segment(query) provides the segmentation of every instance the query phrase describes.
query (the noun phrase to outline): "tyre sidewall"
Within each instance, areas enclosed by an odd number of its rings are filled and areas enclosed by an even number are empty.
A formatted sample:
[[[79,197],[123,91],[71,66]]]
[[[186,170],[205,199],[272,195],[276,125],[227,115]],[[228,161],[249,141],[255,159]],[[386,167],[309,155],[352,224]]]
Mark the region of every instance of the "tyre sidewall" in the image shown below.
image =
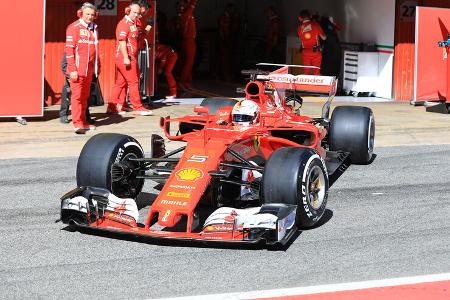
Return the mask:
[[[325,164],[320,156],[316,153],[308,152],[309,156],[305,155],[303,156],[303,160],[300,166],[298,173],[299,176],[298,181],[300,185],[297,196],[299,200],[297,211],[297,220],[300,227],[311,227],[317,223],[325,212],[327,201],[329,184],[327,172]],[[314,209],[308,198],[310,181],[309,181],[311,172],[315,167],[319,167],[324,177],[324,182],[320,183],[325,186],[324,191],[323,201],[318,209]]]

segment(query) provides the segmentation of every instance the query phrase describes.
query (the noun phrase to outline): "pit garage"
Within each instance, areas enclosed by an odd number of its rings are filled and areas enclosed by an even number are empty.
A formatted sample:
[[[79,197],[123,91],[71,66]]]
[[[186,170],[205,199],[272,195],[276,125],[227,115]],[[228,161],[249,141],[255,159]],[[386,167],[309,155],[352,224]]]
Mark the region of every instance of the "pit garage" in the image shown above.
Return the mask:
[[[228,3],[234,3],[240,16],[239,35],[233,45],[233,55],[240,59],[232,68],[237,74],[242,69],[264,60],[262,52],[269,19],[266,13],[268,7],[273,5],[282,21],[282,35],[278,48],[281,63],[301,64],[298,38],[296,32],[298,24],[297,16],[302,9],[309,9],[311,13],[331,17],[343,27],[338,33],[342,48],[340,86],[342,92],[356,96],[361,94],[399,101],[415,101],[414,91],[415,35],[416,6],[441,7],[450,7],[449,1],[437,0],[382,0],[378,1],[364,0],[306,0],[302,1],[268,0],[261,1],[255,0],[198,0],[195,15],[197,23],[197,39],[198,49],[193,76],[196,80],[215,73],[220,56],[217,47],[218,19]],[[65,29],[68,23],[75,19],[75,12],[83,2],[78,0],[48,0],[35,4],[36,8],[30,9],[30,15],[40,10],[42,18],[31,18],[22,29],[19,25],[21,44],[26,43],[25,37],[30,35],[30,29],[46,28],[32,33],[37,39],[33,44],[37,49],[27,49],[38,55],[28,56],[18,51],[12,54],[18,57],[2,58],[2,64],[9,67],[13,61],[21,60],[25,66],[32,65],[36,72],[31,78],[43,73],[42,85],[34,87],[30,94],[24,95],[11,110],[2,112],[2,116],[30,116],[43,114],[42,104],[50,106],[59,103],[64,80],[60,68],[61,57],[63,53]],[[130,2],[119,0],[94,0],[101,13],[98,23],[101,30],[101,54],[103,61],[103,71],[99,79],[100,89],[105,102],[108,102],[114,81],[114,32],[117,21],[122,17],[124,8]],[[176,15],[176,0],[155,1],[157,12],[164,13],[169,24]],[[18,88],[16,84],[9,84],[3,91],[2,97],[8,98],[17,93]],[[44,52],[46,56],[42,64],[34,66],[41,56],[40,38],[45,40]],[[2,20],[5,24],[9,21],[7,17]],[[355,54],[358,59],[355,64]]]

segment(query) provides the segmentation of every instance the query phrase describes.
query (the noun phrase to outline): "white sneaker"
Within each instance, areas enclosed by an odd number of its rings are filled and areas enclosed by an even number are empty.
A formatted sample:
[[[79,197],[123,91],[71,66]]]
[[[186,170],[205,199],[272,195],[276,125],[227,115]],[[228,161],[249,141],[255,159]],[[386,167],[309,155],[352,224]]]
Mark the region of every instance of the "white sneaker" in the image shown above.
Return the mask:
[[[151,110],[149,110],[145,108],[140,108],[140,109],[133,111],[133,115],[145,116],[149,116],[153,115],[153,111]]]
[[[89,125],[88,127],[84,128],[86,131],[91,130],[96,130],[96,126],[94,125]]]
[[[168,95],[170,96],[166,96],[165,99],[168,100],[172,100],[177,97],[175,96],[177,95]]]

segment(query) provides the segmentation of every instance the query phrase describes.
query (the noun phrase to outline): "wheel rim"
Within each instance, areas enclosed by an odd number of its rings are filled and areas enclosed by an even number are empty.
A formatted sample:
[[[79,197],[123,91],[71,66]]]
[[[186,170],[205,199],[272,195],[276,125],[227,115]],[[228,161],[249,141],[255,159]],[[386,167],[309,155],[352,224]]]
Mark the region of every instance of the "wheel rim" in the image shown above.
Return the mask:
[[[307,198],[311,207],[315,210],[320,209],[324,201],[325,195],[325,188],[326,190],[325,181],[325,176],[323,170],[318,166],[313,166],[310,171],[307,180]]]
[[[134,177],[134,178],[130,176],[130,177],[127,178],[126,182],[118,181],[120,182],[111,182],[111,190],[115,195],[125,197],[132,197],[135,192],[139,189],[142,181],[142,179],[138,179]],[[139,156],[134,153],[128,153],[120,160],[122,161],[126,161],[132,158],[140,158]],[[137,165],[134,167],[138,167]],[[134,161],[133,164],[135,164]]]
[[[375,125],[372,113],[370,116],[369,123],[368,141],[367,146],[369,156],[373,151],[374,145],[375,129]]]

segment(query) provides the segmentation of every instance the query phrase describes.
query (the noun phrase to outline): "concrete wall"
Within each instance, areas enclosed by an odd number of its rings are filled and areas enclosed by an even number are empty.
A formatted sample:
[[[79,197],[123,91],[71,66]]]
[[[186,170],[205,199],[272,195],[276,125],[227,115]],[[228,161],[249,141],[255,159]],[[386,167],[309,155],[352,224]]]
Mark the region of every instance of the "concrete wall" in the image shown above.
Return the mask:
[[[394,46],[395,14],[395,0],[336,0],[337,10],[336,18],[345,26],[341,34],[341,38],[343,42],[366,43],[372,43],[380,45]]]

